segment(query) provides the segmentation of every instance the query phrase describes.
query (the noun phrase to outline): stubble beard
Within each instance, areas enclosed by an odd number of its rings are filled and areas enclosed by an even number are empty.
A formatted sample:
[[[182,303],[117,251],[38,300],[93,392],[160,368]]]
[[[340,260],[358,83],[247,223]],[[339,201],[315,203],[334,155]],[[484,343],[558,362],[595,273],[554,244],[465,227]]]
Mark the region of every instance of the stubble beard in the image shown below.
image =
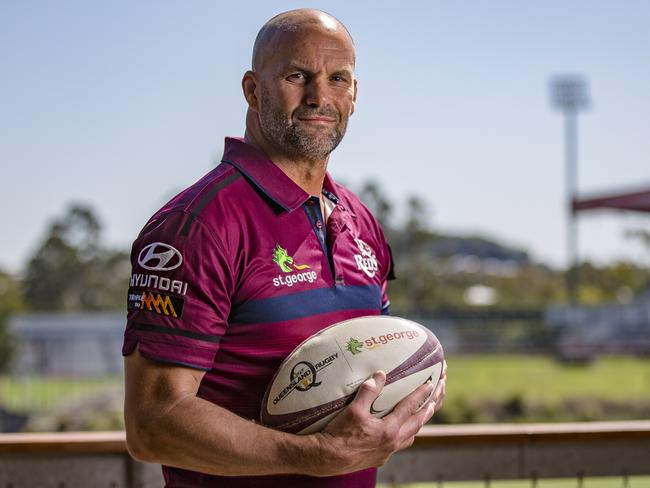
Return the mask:
[[[294,111],[293,117],[282,110],[273,100],[265,86],[261,86],[261,97],[260,124],[263,135],[289,156],[312,161],[324,161],[334,149],[339,145],[345,134],[347,126],[347,117],[344,117],[332,107],[314,108],[302,106]],[[320,115],[335,118],[337,122],[331,127],[315,127],[311,130],[304,126],[293,124],[293,118],[311,116]]]

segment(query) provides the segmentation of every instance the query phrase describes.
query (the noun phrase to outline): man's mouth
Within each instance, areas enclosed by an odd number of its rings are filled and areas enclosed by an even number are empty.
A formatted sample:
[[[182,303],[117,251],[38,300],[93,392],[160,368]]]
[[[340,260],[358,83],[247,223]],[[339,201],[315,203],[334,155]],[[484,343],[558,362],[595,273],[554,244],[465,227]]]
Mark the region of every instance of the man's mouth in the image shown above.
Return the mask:
[[[298,117],[298,121],[299,120],[303,122],[317,124],[331,124],[336,122],[336,119],[330,117],[324,116],[309,116],[307,117]]]

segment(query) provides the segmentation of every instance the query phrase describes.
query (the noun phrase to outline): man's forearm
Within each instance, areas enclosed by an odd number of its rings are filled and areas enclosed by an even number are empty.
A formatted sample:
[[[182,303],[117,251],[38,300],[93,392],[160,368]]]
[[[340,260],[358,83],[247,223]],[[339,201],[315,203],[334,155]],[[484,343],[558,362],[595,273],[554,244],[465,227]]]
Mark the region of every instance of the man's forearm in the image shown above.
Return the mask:
[[[410,445],[416,433],[431,416],[444,397],[445,372],[432,396],[433,385],[425,383],[400,402],[389,415],[379,420],[370,414],[371,406],[382,391],[386,377],[383,372],[377,372],[360,386],[353,401],[334,418],[323,432],[304,436],[289,434],[267,428],[244,419],[225,409],[195,396],[203,374],[194,369],[157,364],[141,357],[137,350],[125,360],[125,422],[129,452],[138,459],[210,474],[232,476],[285,474],[304,474],[316,476],[331,476],[383,465],[393,453]],[[427,408],[419,408],[428,397],[431,401]]]
[[[292,473],[318,475],[323,463],[324,449],[319,435],[300,436],[273,430],[244,419],[221,407],[194,396],[185,398],[177,403],[166,412],[160,415],[152,414],[147,418],[139,418],[136,422],[137,428],[134,433],[127,432],[127,440],[132,453],[143,460],[216,475],[259,475]]]

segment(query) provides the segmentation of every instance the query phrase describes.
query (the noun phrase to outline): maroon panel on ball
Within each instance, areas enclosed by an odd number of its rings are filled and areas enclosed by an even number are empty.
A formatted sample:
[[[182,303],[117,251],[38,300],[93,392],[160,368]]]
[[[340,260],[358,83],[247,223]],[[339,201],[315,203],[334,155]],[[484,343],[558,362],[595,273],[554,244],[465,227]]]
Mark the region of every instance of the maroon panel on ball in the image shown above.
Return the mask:
[[[266,408],[266,401],[264,401],[261,419],[262,424],[285,432],[293,433],[297,433],[308,427],[319,420],[320,420],[333,412],[343,408],[353,401],[356,392],[346,396],[324,404],[292,413],[279,415],[271,415]]]
[[[425,343],[412,355],[401,364],[389,372],[387,374],[386,384],[390,384],[414,372],[420,371],[443,361],[444,359],[444,353],[441,345],[435,336],[430,330],[423,327],[427,335]]]

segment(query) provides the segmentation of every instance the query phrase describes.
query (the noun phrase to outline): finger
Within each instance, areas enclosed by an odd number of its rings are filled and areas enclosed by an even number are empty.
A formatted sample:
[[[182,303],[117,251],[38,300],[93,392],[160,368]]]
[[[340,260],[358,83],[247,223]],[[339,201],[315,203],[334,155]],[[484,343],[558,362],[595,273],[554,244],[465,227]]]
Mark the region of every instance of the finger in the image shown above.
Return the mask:
[[[351,405],[355,405],[361,412],[370,412],[371,407],[376,398],[379,396],[384,386],[387,377],[383,371],[377,371],[367,380],[362,383],[358,390],[355,398]]]
[[[438,412],[442,407],[443,406],[444,400],[440,400],[439,402],[435,402],[435,406],[434,413]]]
[[[419,411],[423,408],[429,403],[433,400],[433,396],[436,390],[432,390],[417,406],[415,412]],[[428,381],[427,379],[427,383],[432,384],[431,378],[430,377]]]
[[[432,400],[438,403],[444,398],[446,389],[446,381],[445,379],[441,379],[436,386],[436,388],[432,396]]]
[[[413,436],[406,439],[400,444],[396,450],[396,452],[411,447],[414,441],[415,436]]]
[[[442,407],[444,400],[446,389],[446,381],[443,377],[439,382],[432,396],[431,402],[435,404],[435,413]]]
[[[422,403],[431,395],[434,387],[430,382],[426,382],[398,403],[390,414],[383,419],[389,421],[395,421],[402,424],[410,417],[417,412]]]
[[[436,408],[436,404],[432,402],[428,403],[426,408],[421,409],[418,413],[412,416],[405,422],[402,425],[399,432],[399,436],[403,442],[416,435],[425,423],[426,423],[431,419],[435,412]]]
[[[429,421],[435,412],[436,407],[434,403],[429,403],[425,409],[422,409],[423,416],[416,419],[414,415],[406,424],[404,424],[400,430],[400,436],[403,440],[402,441],[397,449],[398,451],[406,448],[412,445],[416,435],[422,427],[425,424]]]
[[[439,380],[444,379],[446,379],[447,365],[446,361],[443,361],[443,365],[439,378]]]

